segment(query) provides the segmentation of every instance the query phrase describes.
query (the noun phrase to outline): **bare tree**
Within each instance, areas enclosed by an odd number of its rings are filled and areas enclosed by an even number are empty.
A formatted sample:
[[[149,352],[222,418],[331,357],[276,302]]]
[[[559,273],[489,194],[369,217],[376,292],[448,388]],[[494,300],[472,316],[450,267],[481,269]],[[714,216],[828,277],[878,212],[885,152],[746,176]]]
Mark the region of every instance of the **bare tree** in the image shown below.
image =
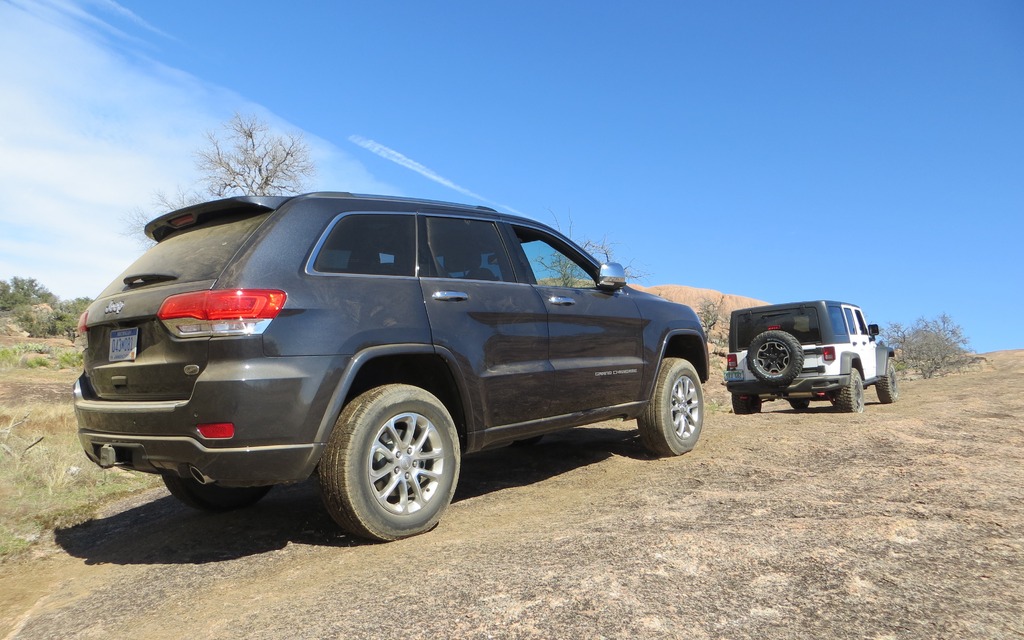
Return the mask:
[[[222,127],[227,135],[223,140],[213,130],[206,133],[207,147],[196,152],[196,165],[202,175],[201,180],[210,196],[223,197],[234,195],[274,195],[299,193],[305,188],[307,180],[315,174],[315,166],[310,157],[309,149],[301,134],[274,135],[269,125],[253,115],[245,116],[237,113]]]
[[[708,338],[711,339],[712,332],[723,318],[723,308],[725,297],[723,293],[717,300],[707,296],[701,297],[698,302],[696,313]]]
[[[212,199],[240,195],[284,195],[300,193],[307,188],[307,180],[315,175],[316,169],[302,134],[296,133],[282,135],[273,133],[269,125],[254,115],[242,115],[237,113],[222,126],[223,137],[213,130],[206,133],[207,146],[195,152],[195,165],[200,174],[201,191],[179,187],[175,194],[155,191],[151,209],[135,208],[122,219],[127,230],[124,235],[138,239],[145,247],[153,243],[145,235],[144,228],[149,220],[164,213]]]
[[[970,362],[969,341],[962,328],[958,325],[945,313],[932,320],[920,318],[911,327],[905,327],[899,323],[891,323],[885,329],[882,336],[896,351],[898,360],[902,361],[906,366],[919,372],[923,378],[930,378],[956,370],[960,370]]]
[[[564,231],[557,216],[551,211],[555,228],[571,238],[577,244],[587,252],[605,263],[615,262],[614,248],[617,243],[610,242],[606,237],[596,240],[587,238],[579,239],[574,238],[574,227],[571,215],[569,216],[568,229]],[[647,277],[648,273],[635,265],[633,260],[623,266],[627,280],[632,281],[642,280]]]

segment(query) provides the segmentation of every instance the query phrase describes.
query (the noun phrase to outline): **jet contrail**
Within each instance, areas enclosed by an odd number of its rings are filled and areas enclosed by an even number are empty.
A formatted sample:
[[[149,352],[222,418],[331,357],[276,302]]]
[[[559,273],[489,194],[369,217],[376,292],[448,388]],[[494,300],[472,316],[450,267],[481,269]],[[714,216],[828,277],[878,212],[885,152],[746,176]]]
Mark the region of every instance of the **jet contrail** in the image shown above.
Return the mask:
[[[482,196],[447,179],[420,163],[415,161],[401,153],[370,139],[357,135],[350,135],[349,140],[363,148],[383,158],[413,171],[427,178],[451,189],[463,195],[504,209],[508,211],[520,215],[524,215],[510,207],[496,203]]]

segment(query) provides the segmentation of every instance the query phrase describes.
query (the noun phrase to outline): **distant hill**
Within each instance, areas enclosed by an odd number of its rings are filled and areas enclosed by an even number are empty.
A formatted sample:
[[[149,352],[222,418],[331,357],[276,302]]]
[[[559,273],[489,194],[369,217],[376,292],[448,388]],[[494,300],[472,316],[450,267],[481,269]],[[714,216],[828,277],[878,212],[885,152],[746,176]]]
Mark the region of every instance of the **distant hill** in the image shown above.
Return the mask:
[[[688,305],[696,310],[701,300],[705,298],[715,301],[724,298],[722,302],[722,311],[726,325],[729,315],[734,309],[770,304],[769,302],[747,297],[723,293],[715,290],[678,285],[658,285],[646,287],[630,283],[631,288],[657,295],[671,301]]]

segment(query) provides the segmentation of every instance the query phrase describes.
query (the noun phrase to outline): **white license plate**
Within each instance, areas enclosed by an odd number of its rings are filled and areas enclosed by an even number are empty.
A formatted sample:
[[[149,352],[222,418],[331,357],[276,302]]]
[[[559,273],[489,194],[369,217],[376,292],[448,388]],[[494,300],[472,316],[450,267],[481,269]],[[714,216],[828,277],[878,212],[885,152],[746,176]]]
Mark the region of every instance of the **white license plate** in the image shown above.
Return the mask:
[[[137,354],[138,328],[132,328],[128,329],[115,330],[110,333],[110,344],[109,359],[111,362],[124,361],[134,361]]]
[[[725,373],[725,381],[743,381],[744,377],[743,371],[737,370],[726,370]]]

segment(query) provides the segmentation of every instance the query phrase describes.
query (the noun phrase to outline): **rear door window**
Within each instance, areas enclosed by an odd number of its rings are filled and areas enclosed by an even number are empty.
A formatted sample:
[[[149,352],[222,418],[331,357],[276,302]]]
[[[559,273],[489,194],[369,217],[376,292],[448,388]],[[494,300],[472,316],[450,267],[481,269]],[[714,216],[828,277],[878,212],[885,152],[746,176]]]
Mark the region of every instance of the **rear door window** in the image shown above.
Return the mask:
[[[421,252],[420,276],[489,281],[515,281],[515,277],[496,225],[492,221],[429,216],[424,219],[424,246]]]

